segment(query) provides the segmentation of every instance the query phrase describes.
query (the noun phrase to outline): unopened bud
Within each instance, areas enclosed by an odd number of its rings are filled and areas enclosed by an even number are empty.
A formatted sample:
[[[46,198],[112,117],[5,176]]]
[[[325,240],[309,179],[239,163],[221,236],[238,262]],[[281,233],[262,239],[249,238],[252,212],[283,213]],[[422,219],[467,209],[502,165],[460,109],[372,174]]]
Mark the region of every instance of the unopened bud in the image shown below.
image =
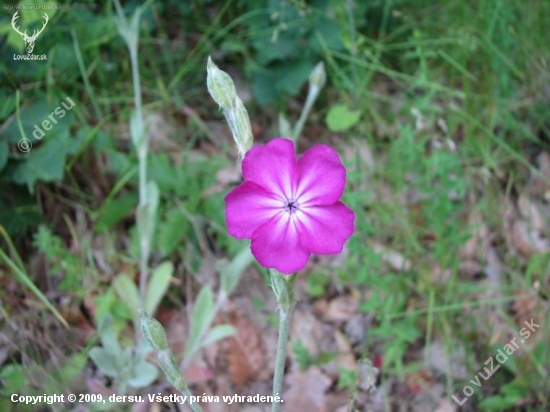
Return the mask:
[[[315,67],[311,73],[309,78],[310,86],[310,87],[315,86],[318,90],[322,89],[326,82],[326,74],[323,62],[319,62]]]
[[[241,156],[244,157],[244,154],[253,146],[253,137],[251,129],[251,126],[248,114],[240,98],[236,97],[234,108],[227,112],[226,116],[234,138]]]
[[[276,296],[277,302],[282,313],[280,314],[289,315],[295,305],[296,301],[294,290],[294,286],[297,278],[297,274],[287,275],[283,274],[275,269],[270,269],[271,281],[271,286]]]
[[[230,110],[234,105],[235,98],[237,97],[235,86],[233,81],[227,73],[221,70],[215,65],[209,56],[207,64],[207,87],[209,92],[212,97],[224,111]]]
[[[181,373],[176,363],[168,351],[159,352],[157,358],[158,364],[165,374],[168,379],[175,388],[180,391],[183,391],[187,386],[186,382]]]
[[[168,343],[166,334],[163,327],[156,319],[145,316],[142,312],[140,319],[140,327],[142,334],[155,350],[160,351],[164,351],[168,349]]]

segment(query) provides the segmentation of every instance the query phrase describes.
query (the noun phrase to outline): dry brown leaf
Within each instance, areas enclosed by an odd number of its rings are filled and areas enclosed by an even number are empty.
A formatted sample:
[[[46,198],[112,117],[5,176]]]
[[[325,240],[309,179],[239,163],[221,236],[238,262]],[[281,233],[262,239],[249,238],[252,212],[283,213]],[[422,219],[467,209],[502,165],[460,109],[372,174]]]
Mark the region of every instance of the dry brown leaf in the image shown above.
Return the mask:
[[[187,382],[190,384],[205,382],[211,379],[215,376],[214,372],[208,367],[202,366],[195,364],[191,364],[182,371],[183,374]]]
[[[456,404],[453,405],[450,400],[446,398],[442,398],[438,407],[434,412],[456,412],[457,408]]]
[[[526,222],[530,230],[541,233],[544,231],[545,226],[545,222],[538,207],[530,198],[525,195],[521,195],[518,200],[518,208],[520,213],[522,217]]]
[[[166,309],[161,306],[157,312],[157,320],[164,326],[166,333],[169,345],[173,354],[175,355],[176,359],[181,360],[187,339],[187,334],[189,330],[189,326],[188,317],[180,311],[172,309]]]
[[[320,315],[322,319],[328,322],[346,322],[358,312],[358,298],[352,295],[345,295],[343,296],[339,296],[330,301],[322,300],[317,301],[314,306],[314,311]]]
[[[378,243],[374,242],[371,245],[372,249],[375,253],[380,255],[382,260],[390,266],[394,271],[399,272],[406,271],[410,270],[411,266],[410,260],[406,258],[398,252],[394,250],[389,249]]]
[[[503,213],[503,229],[508,246],[512,251],[524,258],[529,258],[534,254],[550,252],[550,242],[542,236],[541,231],[533,229],[533,226],[540,226],[542,219],[535,216],[538,212],[535,207],[531,207],[529,202],[525,198],[521,202],[521,207],[518,201],[518,209],[523,207],[523,212],[519,211],[510,204],[506,207]],[[523,214],[528,220],[521,219],[519,215]]]
[[[477,261],[471,260],[464,260],[459,263],[459,272],[461,277],[472,278],[473,278],[477,275],[482,272],[482,267]]]
[[[550,188],[546,180],[538,174],[532,173],[528,183],[526,189],[529,194],[537,199],[548,199]],[[537,162],[539,167],[539,171],[546,177],[546,179],[550,178],[550,153],[544,151],[539,154],[537,158]]]
[[[176,151],[178,147],[173,138],[175,131],[175,129],[169,118],[164,113],[147,113],[145,121],[148,125],[148,140],[151,150],[155,152],[165,152]]]
[[[319,344],[323,331],[323,324],[313,315],[311,310],[306,310],[298,307],[293,314],[291,325],[290,337],[293,342],[299,341],[308,351],[310,355],[315,356],[319,354]]]
[[[236,333],[230,338],[226,357],[229,367],[229,373],[232,380],[236,385],[240,386],[254,379],[264,364],[265,355],[260,334],[254,323],[244,317],[233,313],[229,317],[230,323],[236,328]]]
[[[289,389],[283,395],[283,400],[282,409],[292,411],[324,412],[328,412],[326,397],[326,391],[331,384],[331,380],[316,367],[311,367],[305,372],[300,371],[298,367],[294,367],[291,371],[287,379]]]

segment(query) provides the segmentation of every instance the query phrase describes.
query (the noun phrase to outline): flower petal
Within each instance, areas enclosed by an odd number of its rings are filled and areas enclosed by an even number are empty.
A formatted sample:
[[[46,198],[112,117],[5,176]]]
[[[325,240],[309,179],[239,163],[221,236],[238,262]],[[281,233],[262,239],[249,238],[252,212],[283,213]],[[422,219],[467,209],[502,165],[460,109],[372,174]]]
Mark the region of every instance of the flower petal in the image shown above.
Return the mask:
[[[242,163],[243,175],[245,180],[254,182],[271,192],[275,193],[283,198],[290,198],[296,189],[298,174],[294,148],[294,144],[291,140],[279,138],[275,138],[270,141],[264,146],[254,146],[245,156]]]
[[[322,254],[331,254],[340,253],[346,240],[353,234],[355,216],[354,212],[341,202],[336,202],[335,204],[326,206],[313,206],[302,208],[296,213],[298,216],[298,228],[301,244],[303,248],[313,253]]]
[[[228,232],[233,236],[240,239],[251,238],[253,233],[257,228],[266,223],[282,209],[283,204],[274,194],[270,193],[256,183],[250,182],[244,182],[228,193],[224,199],[226,203],[226,219]]]
[[[298,199],[300,205],[329,205],[339,200],[344,190],[346,181],[346,171],[336,151],[330,147],[325,145],[316,145],[305,152],[298,162],[299,179],[298,186],[295,198]]]
[[[252,253],[261,265],[267,268],[274,268],[283,273],[291,274],[305,267],[309,258],[310,253],[301,246],[299,235],[297,230],[295,214],[291,215],[286,212],[281,212],[266,224],[257,229],[252,236],[251,249]]]

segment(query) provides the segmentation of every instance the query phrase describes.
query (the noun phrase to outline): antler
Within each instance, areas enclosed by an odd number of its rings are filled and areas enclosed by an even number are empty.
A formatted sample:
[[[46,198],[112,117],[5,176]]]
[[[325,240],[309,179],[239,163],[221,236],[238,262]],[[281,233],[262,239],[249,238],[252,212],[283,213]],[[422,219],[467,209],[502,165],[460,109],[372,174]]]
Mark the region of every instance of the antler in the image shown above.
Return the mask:
[[[43,31],[49,20],[49,19],[46,13],[45,14],[45,22],[43,23],[43,27],[38,31],[35,29],[32,36],[31,37],[33,40],[37,38],[39,34]]]
[[[15,26],[16,20],[18,16],[18,12],[17,10],[13,17],[11,22],[12,26],[16,32],[22,36],[27,36],[26,33],[26,29],[24,33],[18,30],[20,28]]]

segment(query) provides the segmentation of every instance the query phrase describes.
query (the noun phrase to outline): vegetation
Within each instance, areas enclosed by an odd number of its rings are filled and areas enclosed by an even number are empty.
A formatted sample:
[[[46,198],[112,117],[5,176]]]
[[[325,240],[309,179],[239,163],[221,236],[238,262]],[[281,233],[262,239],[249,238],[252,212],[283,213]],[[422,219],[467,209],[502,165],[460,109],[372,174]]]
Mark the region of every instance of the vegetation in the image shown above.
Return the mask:
[[[269,395],[276,342],[275,302],[269,290],[269,272],[251,262],[247,244],[227,234],[223,198],[241,180],[238,156],[227,122],[205,88],[208,55],[235,80],[237,92],[249,112],[255,143],[265,143],[298,122],[306,101],[309,75],[322,60],[328,78],[308,116],[298,144],[300,154],[317,143],[331,144],[347,166],[348,185],[343,200],[356,213],[356,231],[341,255],[316,257],[295,282],[298,302],[291,327],[282,410],[340,411],[544,411],[549,409],[550,371],[550,158],[548,17],[550,2],[539,0],[460,1],[398,0],[386,1],[200,0],[153,2],[80,2],[43,10],[21,9],[16,23],[28,32],[42,28],[44,11],[50,19],[35,43],[33,53],[48,55],[44,61],[21,60],[11,56],[28,54],[21,36],[11,27],[15,10],[5,6],[1,14],[0,159],[0,410],[130,410],[135,404],[108,400],[111,395],[142,395],[144,407],[154,408],[147,394],[174,394],[139,331],[138,308],[144,308],[165,327],[171,352],[196,396]],[[29,405],[13,402],[12,395],[71,394],[98,394],[108,401]],[[515,338],[523,340],[489,379],[478,378],[490,357],[495,358]],[[204,411],[247,410],[245,402],[231,406],[203,401]],[[540,326],[526,338],[520,331],[530,321]],[[132,56],[132,30],[139,34],[136,56]]]

